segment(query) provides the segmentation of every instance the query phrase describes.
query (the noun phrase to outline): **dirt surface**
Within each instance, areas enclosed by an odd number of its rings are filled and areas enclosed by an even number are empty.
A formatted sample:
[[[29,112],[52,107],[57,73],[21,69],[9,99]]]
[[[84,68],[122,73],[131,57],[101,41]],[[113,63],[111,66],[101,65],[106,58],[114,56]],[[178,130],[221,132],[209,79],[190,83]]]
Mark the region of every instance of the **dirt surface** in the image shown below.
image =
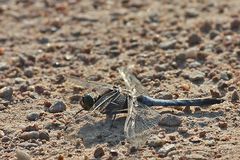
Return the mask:
[[[146,1],[136,0],[70,0],[66,1],[42,0],[0,0],[0,136],[0,160],[17,159],[25,160],[31,159],[110,159],[178,159],[182,160],[195,159],[240,159],[240,111],[239,107],[240,75],[240,4],[239,0],[221,0],[217,1],[197,0],[170,0],[150,0]],[[123,128],[125,119],[124,115],[118,117],[114,128],[109,129],[109,124],[105,122],[105,116],[98,116],[93,118],[95,122],[90,125],[85,125],[83,121],[71,124],[67,132],[63,131],[65,124],[81,107],[79,103],[80,96],[87,92],[83,88],[67,86],[64,82],[69,76],[78,76],[79,80],[84,79],[106,83],[124,85],[116,68],[122,66],[129,67],[146,88],[151,96],[168,99],[213,97],[226,99],[224,103],[205,107],[175,108],[170,109],[159,107],[157,111],[167,117],[173,115],[181,122],[176,126],[167,125],[161,127],[143,147],[136,149],[124,139]],[[83,112],[80,116],[87,113]]]

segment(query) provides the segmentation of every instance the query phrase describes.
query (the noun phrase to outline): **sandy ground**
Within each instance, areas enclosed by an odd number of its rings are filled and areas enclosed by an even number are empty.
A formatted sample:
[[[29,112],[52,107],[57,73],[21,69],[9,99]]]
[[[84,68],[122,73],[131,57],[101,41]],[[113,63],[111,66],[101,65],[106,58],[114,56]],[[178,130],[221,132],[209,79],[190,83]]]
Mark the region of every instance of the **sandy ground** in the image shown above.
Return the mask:
[[[138,0],[70,0],[66,1],[42,0],[0,0],[0,136],[0,159],[4,160],[13,159],[85,159],[177,159],[181,160],[196,159],[240,159],[240,129],[239,125],[240,115],[239,103],[240,79],[240,2],[236,0],[188,0],[179,1],[155,0],[142,1]],[[119,115],[114,128],[109,128],[104,115],[93,117],[91,126],[83,121],[73,122],[67,132],[63,131],[65,124],[82,107],[79,103],[80,96],[87,92],[85,88],[67,85],[63,82],[71,76],[78,76],[79,80],[86,79],[106,83],[124,85],[116,69],[122,66],[129,67],[149,92],[151,96],[168,99],[183,98],[201,98],[206,97],[225,98],[225,103],[205,107],[175,108],[169,109],[160,107],[155,109],[164,116],[174,115],[181,123],[176,126],[166,125],[160,127],[147,144],[137,149],[131,146],[124,137],[123,130],[126,115]],[[55,111],[49,108],[58,106]],[[80,117],[88,112],[82,112]]]

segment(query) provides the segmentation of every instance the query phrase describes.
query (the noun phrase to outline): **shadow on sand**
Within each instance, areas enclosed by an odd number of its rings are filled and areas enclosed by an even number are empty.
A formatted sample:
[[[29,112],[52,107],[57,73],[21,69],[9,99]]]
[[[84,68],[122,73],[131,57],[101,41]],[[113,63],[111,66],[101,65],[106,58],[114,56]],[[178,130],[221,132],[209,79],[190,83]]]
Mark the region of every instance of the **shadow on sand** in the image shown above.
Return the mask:
[[[105,119],[97,121],[93,123],[87,123],[80,127],[76,128],[75,129],[74,137],[77,138],[81,138],[83,141],[85,147],[89,148],[95,145],[100,144],[106,143],[110,146],[114,146],[125,140],[124,131],[124,125],[126,118],[127,117],[120,117],[115,120],[113,127],[111,127],[111,120],[107,120]],[[224,114],[223,112],[215,111],[217,112],[210,111],[212,112],[204,111],[206,112],[186,114],[182,112],[174,115],[181,117],[190,117],[195,119],[196,117],[196,122],[198,118],[208,118],[212,119],[221,116],[225,115]],[[159,129],[159,131],[163,129],[165,130],[165,133],[169,133],[176,132],[180,126],[170,126],[172,127],[161,125]],[[161,115],[166,113],[160,113]]]

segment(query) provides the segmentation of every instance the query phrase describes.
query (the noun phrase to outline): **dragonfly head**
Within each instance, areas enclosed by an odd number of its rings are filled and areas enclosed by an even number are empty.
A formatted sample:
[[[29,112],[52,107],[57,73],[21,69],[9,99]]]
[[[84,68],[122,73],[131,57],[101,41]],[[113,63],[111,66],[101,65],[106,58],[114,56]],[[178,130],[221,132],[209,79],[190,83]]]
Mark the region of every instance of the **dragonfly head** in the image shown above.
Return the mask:
[[[95,102],[95,100],[93,96],[89,94],[85,94],[82,98],[82,100],[81,104],[84,110],[88,110],[87,111],[91,109],[93,106]]]

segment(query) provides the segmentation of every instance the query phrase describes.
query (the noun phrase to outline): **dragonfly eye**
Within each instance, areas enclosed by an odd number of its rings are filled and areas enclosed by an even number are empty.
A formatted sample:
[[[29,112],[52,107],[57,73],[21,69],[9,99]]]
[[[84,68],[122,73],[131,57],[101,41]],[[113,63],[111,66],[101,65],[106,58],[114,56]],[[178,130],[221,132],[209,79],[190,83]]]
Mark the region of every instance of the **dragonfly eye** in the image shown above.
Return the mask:
[[[84,109],[86,110],[90,110],[92,106],[93,106],[95,102],[94,103],[94,99],[90,94],[86,94],[82,97],[82,101],[83,103],[82,104]]]

